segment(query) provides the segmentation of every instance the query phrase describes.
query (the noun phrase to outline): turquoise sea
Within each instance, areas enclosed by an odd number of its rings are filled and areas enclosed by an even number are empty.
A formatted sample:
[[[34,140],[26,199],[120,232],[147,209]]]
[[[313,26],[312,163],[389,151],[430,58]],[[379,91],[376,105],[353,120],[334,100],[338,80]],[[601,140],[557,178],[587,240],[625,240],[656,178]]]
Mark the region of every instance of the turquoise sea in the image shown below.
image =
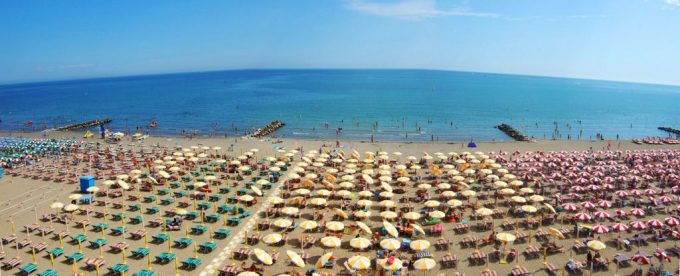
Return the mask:
[[[598,132],[608,139],[654,136],[667,136],[656,128],[663,125],[680,129],[680,87],[670,86],[559,78],[426,70],[239,70],[227,71],[93,79],[7,85],[0,86],[0,130],[35,130],[104,117],[114,119],[111,128],[118,131],[133,130],[139,125],[154,135],[178,135],[183,130],[197,130],[200,135],[238,135],[274,120],[282,120],[287,124],[276,135],[304,139],[342,139],[369,140],[372,135],[377,140],[405,141],[410,140],[428,141],[437,138],[441,141],[492,140],[510,140],[495,125],[507,123],[536,138],[577,139],[580,133],[582,139],[594,138]],[[159,128],[152,130],[145,128],[151,120],[157,120]],[[25,121],[33,121],[33,126],[23,127]]]

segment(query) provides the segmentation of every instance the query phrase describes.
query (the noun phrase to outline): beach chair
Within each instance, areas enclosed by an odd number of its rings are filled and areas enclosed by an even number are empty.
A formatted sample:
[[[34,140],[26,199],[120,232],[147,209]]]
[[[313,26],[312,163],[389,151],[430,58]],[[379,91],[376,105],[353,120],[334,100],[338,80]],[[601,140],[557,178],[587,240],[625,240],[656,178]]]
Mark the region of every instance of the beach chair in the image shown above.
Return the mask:
[[[205,216],[205,221],[209,223],[214,223],[220,220],[220,215],[216,214],[209,214]]]
[[[545,269],[548,274],[551,275],[556,275],[556,272],[559,271],[559,268],[558,268],[552,264],[547,262],[544,262]]]
[[[148,195],[150,196],[145,196],[143,199],[144,202],[147,203],[155,202],[156,198],[156,196],[154,195]]]
[[[131,217],[130,219],[130,223],[133,224],[140,224],[142,222],[143,218],[142,216],[138,215],[134,217]]]
[[[65,251],[61,248],[55,248],[51,250],[46,251],[48,252],[46,253],[53,255],[54,258],[61,256],[64,252]]]
[[[139,210],[141,209],[141,205],[139,204],[133,204],[128,207],[128,211],[134,212]]]
[[[103,231],[109,228],[108,224],[102,223],[100,223],[96,225],[93,225],[93,231],[98,232]]]
[[[151,250],[147,248],[139,247],[131,252],[133,257],[136,258],[140,259],[147,256],[151,251]]]
[[[36,244],[32,246],[32,249],[36,251],[34,252],[41,252],[47,248],[48,244],[46,242],[43,242]]]
[[[242,220],[242,218],[238,217],[233,217],[228,219],[228,223],[226,223],[230,226],[238,226]]]
[[[124,234],[129,229],[126,227],[119,226],[111,229],[112,234],[117,236],[120,235]]]
[[[75,263],[83,259],[85,255],[82,253],[75,252],[68,256],[66,256],[66,259],[70,261],[71,263]]]
[[[137,276],[154,276],[155,274],[155,272],[151,270],[145,270],[145,269],[140,271],[135,274]]]
[[[79,235],[71,236],[70,237],[72,242],[76,243],[81,242],[81,243],[86,241],[87,240],[87,236],[83,234],[77,234]]]
[[[155,243],[160,244],[166,242],[169,238],[170,237],[166,234],[157,234],[152,236],[152,241]]]
[[[174,241],[175,246],[181,248],[185,248],[192,244],[193,243],[193,239],[184,237],[185,238],[181,238]]]
[[[199,245],[199,251],[205,253],[209,253],[213,251],[217,246],[218,245],[214,242],[205,242]]]
[[[218,213],[220,213],[222,214],[230,212],[233,208],[232,206],[224,204],[223,204],[219,206],[218,207]]]
[[[126,264],[117,264],[113,266],[108,268],[110,274],[115,275],[121,275],[129,270],[129,266]]]
[[[202,262],[203,261],[199,258],[195,258],[191,257],[182,261],[182,265],[183,269],[188,270],[193,270],[197,268]]]
[[[221,239],[223,239],[227,237],[231,234],[231,230],[229,229],[222,228],[217,230],[214,233],[214,238]]]
[[[200,235],[204,233],[208,230],[208,227],[203,225],[196,225],[192,227],[191,228],[191,233],[195,235]]]
[[[52,269],[48,269],[43,271],[39,273],[38,272],[38,276],[58,276],[57,271],[56,271]]]
[[[98,239],[94,241],[90,241],[90,246],[93,248],[98,248],[106,245],[108,240],[99,238],[100,239]]]
[[[18,257],[14,257],[8,261],[3,261],[2,264],[2,268],[6,270],[8,270],[12,269],[17,266],[21,264],[22,260]]]
[[[33,263],[29,263],[19,268],[22,273],[27,275],[32,273],[35,272],[38,268],[39,267],[35,264]]]
[[[175,255],[174,253],[164,252],[159,255],[155,256],[156,261],[161,264],[168,263],[175,259]]]
[[[161,210],[158,207],[154,206],[150,207],[147,207],[146,209],[146,213],[149,214],[155,214],[159,212]]]
[[[86,258],[85,261],[86,267],[93,270],[102,266],[105,264],[105,260],[100,258]]]

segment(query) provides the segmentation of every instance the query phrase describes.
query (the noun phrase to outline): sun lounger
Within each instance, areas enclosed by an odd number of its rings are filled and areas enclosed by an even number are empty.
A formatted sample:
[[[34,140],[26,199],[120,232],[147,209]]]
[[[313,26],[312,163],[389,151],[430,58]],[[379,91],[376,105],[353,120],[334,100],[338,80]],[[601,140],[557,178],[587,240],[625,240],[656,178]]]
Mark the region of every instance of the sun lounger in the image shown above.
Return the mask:
[[[58,276],[57,271],[56,271],[52,269],[48,269],[43,271],[39,273],[38,272],[38,276]]]
[[[140,271],[135,274],[137,276],[154,276],[155,274],[155,272],[151,270],[145,270],[145,269]]]
[[[199,245],[199,251],[206,253],[209,253],[213,251],[217,246],[218,245],[214,242],[205,242]]]
[[[195,258],[191,257],[182,261],[182,267],[186,270],[193,270],[197,268],[202,262],[203,261],[199,258]]]
[[[125,249],[127,249],[129,245],[125,242],[119,242],[115,244],[109,246],[112,251],[115,252],[120,252]]]
[[[117,264],[109,268],[108,269],[110,274],[115,275],[121,275],[129,270],[129,266],[126,264]]]
[[[102,266],[105,264],[105,260],[104,259],[96,258],[86,258],[85,261],[86,266],[91,269],[94,269]]]
[[[148,255],[151,251],[151,250],[147,248],[139,247],[131,252],[133,257],[138,258],[142,258]]]
[[[65,251],[61,248],[57,248],[59,247],[52,249],[53,250],[48,250],[47,253],[53,255],[54,258],[61,256],[64,252]]]
[[[48,244],[46,242],[42,242],[37,244],[36,244],[32,246],[33,250],[35,250],[35,252],[41,252],[45,250],[47,248]]]
[[[66,259],[71,261],[71,263],[74,263],[79,261],[84,258],[85,255],[83,253],[79,253],[78,252],[74,253],[70,254],[72,255],[66,256]]]
[[[32,244],[32,241],[28,239],[24,239],[18,242],[18,244],[19,248],[23,248]]]
[[[2,238],[2,243],[4,244],[8,244],[15,241],[17,237],[15,236],[17,235],[12,234]]]
[[[164,252],[157,256],[155,256],[157,262],[160,263],[168,263],[175,259],[175,255],[176,256],[174,253]]]
[[[22,260],[18,257],[14,257],[8,261],[3,261],[2,264],[2,268],[6,270],[12,269],[12,268],[16,267],[21,264]]]
[[[32,263],[29,263],[19,268],[22,273],[27,275],[32,273],[38,269],[38,267],[36,264]]]

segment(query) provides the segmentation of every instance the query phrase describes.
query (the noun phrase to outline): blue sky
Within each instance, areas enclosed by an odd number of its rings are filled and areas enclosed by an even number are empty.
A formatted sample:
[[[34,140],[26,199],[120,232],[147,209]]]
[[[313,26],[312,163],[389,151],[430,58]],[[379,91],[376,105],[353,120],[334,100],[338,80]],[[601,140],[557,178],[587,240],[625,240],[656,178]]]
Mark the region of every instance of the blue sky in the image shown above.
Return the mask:
[[[101,0],[1,0],[0,9],[0,83],[143,74],[247,68],[421,68],[557,76],[672,84],[680,84],[680,0],[336,0],[242,1],[204,0],[200,1],[140,0],[105,1]]]

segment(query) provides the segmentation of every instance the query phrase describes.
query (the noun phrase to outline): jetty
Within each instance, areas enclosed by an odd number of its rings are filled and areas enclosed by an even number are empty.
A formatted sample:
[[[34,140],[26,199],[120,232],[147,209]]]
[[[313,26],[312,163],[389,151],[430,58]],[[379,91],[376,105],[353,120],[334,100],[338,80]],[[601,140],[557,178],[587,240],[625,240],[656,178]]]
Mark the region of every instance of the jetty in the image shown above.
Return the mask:
[[[108,124],[112,122],[112,120],[108,118],[103,118],[105,119],[99,119],[78,123],[60,127],[55,129],[55,130],[60,131],[70,131],[75,130],[92,127],[97,126],[103,124]]]
[[[529,141],[529,138],[511,126],[507,124],[501,124],[495,127],[497,128],[512,138],[517,141]]]
[[[285,125],[285,123],[281,121],[277,120],[270,123],[264,127],[260,128],[255,131],[250,135],[251,137],[260,138],[264,137],[269,136]]]
[[[659,130],[667,132],[672,134],[679,135],[680,135],[680,130],[668,127],[658,127]]]

